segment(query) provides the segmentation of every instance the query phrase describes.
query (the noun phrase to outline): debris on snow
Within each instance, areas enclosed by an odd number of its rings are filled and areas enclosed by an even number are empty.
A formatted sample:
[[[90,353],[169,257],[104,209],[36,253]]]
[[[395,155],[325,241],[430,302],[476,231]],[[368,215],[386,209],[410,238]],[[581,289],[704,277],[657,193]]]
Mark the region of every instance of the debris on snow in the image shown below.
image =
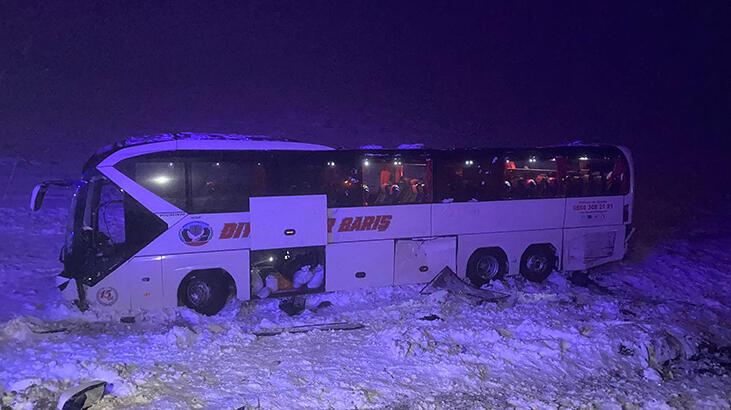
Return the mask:
[[[70,389],[61,393],[58,404],[58,410],[82,410],[87,409],[99,402],[106,393],[107,384],[106,382],[97,380],[95,381],[88,382]]]
[[[304,325],[295,326],[287,328],[276,328],[256,331],[252,333],[257,336],[273,336],[285,333],[290,333],[295,334],[300,333],[304,333],[317,330],[325,331],[344,330],[355,330],[364,328],[365,326],[360,323],[336,322],[332,323],[328,323]]]
[[[476,288],[466,283],[453,272],[449,267],[446,267],[420,291],[423,294],[429,294],[441,289],[444,289],[456,295],[469,298],[479,303],[486,301],[495,302],[509,297],[508,294],[485,289]]]

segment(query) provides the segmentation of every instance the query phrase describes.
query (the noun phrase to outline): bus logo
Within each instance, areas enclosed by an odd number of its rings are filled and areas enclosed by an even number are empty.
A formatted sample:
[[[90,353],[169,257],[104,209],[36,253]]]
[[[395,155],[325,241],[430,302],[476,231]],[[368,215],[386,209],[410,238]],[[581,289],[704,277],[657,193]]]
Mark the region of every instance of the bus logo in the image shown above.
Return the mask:
[[[116,289],[111,287],[104,287],[98,291],[96,296],[99,303],[105,306],[110,306],[114,304],[118,299],[118,293]]]
[[[179,232],[180,240],[185,244],[191,246],[201,246],[206,244],[213,236],[213,230],[207,223],[200,221],[193,221],[184,225]]]

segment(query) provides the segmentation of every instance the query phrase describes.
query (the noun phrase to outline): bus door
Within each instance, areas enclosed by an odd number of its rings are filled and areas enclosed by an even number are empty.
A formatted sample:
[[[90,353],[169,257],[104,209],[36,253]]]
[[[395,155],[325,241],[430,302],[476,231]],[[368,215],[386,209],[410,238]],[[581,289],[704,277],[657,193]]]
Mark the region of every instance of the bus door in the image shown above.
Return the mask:
[[[251,238],[251,294],[253,299],[321,292],[325,284],[325,248],[327,241],[327,195],[296,195],[288,196],[250,197]]]
[[[160,235],[167,227],[162,221],[144,208],[116,185],[101,177],[93,177],[83,191],[77,192],[76,203],[84,207],[75,212],[70,236],[71,240],[64,252],[64,276],[75,279],[87,288],[77,287],[80,300],[104,306],[113,306],[117,309],[128,307],[132,296],[139,307],[157,307],[162,290],[160,258],[136,257],[134,267],[124,264],[154,238]],[[82,289],[95,288],[91,295],[81,295]],[[129,269],[125,273],[109,276],[114,270]]]

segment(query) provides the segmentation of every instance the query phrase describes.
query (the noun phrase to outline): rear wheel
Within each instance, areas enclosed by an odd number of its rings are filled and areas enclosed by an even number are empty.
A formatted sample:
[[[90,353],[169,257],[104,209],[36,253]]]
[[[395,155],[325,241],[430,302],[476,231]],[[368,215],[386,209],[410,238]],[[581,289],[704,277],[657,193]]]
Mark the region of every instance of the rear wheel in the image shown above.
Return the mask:
[[[503,251],[498,248],[486,248],[475,251],[468,261],[467,275],[472,285],[479,287],[493,280],[502,278],[507,273],[507,259]]]
[[[224,307],[230,294],[229,284],[223,273],[219,271],[200,271],[196,272],[192,272],[181,284],[179,291],[180,298],[184,305],[202,314],[209,315],[215,315]]]
[[[550,245],[531,245],[524,253],[521,259],[520,271],[522,276],[528,280],[534,282],[543,282],[553,271],[556,264],[556,258],[555,253]]]

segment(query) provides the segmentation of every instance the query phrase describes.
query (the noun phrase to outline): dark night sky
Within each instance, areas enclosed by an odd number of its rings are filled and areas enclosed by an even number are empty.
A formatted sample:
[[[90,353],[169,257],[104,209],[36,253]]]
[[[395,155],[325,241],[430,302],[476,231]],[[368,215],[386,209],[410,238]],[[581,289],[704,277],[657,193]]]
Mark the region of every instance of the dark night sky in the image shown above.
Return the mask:
[[[717,150],[728,134],[731,108],[729,2],[516,2],[380,2],[374,1],[210,2],[117,1],[99,2],[0,2],[0,124],[6,141],[64,139],[89,142],[90,150],[125,135],[180,130],[203,130],[269,133],[343,146],[420,141],[432,145],[471,145],[550,144],[577,140],[622,143],[641,150],[660,144],[677,153],[690,147]]]

